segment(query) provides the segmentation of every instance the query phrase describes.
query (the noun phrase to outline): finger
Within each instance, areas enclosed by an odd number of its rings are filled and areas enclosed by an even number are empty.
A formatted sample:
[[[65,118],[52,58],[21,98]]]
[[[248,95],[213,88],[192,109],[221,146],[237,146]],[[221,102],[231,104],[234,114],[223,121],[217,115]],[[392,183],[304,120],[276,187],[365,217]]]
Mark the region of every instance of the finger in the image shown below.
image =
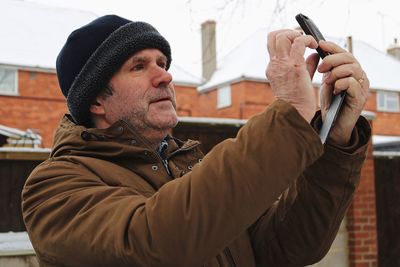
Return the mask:
[[[289,57],[292,46],[292,44],[296,38],[302,35],[299,31],[289,30],[276,34],[276,56],[280,57],[281,58]]]
[[[293,41],[293,43],[290,52],[290,57],[296,61],[294,62],[304,62],[304,54],[307,47],[312,48],[314,49],[318,47],[318,45],[316,41],[312,36],[308,35],[303,35],[298,37]]]
[[[339,79],[335,82],[334,89],[333,93],[336,95],[344,91],[350,90],[348,91],[349,94],[354,96],[356,95],[355,92],[362,91],[359,89],[362,89],[362,84],[357,80],[353,77],[345,77],[347,78],[343,78]],[[352,88],[352,90],[351,90],[348,89]]]
[[[332,42],[328,41],[320,40],[319,43],[320,48],[326,52],[330,53],[331,54],[343,53],[348,52],[347,50]]]
[[[335,67],[331,70],[330,75],[326,78],[325,82],[329,84],[334,82],[339,79],[347,77],[352,77],[358,80],[362,79],[364,75],[363,71],[358,63],[354,62],[355,63],[340,65],[336,67]]]
[[[365,74],[363,79],[358,80],[353,77],[348,77],[340,79],[335,82],[334,90],[334,94],[338,94],[342,92],[343,91],[347,91],[347,95],[348,94],[354,97],[368,98],[369,94],[369,81]]]
[[[359,65],[358,61],[357,61],[351,53],[347,52],[343,52],[343,53],[332,54],[325,57],[323,61],[321,63],[318,68],[318,71],[323,72],[329,71],[338,66],[345,64],[351,64],[355,63]]]
[[[308,73],[309,72],[311,80],[312,80],[318,65],[320,57],[319,56],[317,53],[312,53],[314,54],[309,55],[306,60],[306,65]]]
[[[352,77],[348,77],[343,79],[338,80],[335,84],[335,94],[339,94],[341,92],[346,91],[346,106],[350,108],[351,110],[361,112],[368,98],[368,90],[360,83]]]
[[[279,30],[271,32],[268,35],[267,48],[270,55],[272,57],[276,56],[276,36],[281,33],[288,30],[284,29],[283,30]]]

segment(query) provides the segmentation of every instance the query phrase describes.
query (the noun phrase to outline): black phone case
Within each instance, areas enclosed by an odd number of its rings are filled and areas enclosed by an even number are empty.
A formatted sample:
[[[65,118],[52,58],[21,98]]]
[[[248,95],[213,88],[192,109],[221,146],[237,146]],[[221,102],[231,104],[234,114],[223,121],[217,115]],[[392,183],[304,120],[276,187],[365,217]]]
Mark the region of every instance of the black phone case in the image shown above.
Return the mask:
[[[325,40],[325,39],[322,34],[312,20],[306,16],[302,14],[299,14],[295,17],[300,26],[303,30],[305,34],[313,36],[316,40],[318,42],[321,40]],[[322,59],[326,56],[330,54],[324,51],[318,46],[316,50]]]
[[[322,143],[325,143],[331,129],[337,117],[346,95],[346,92],[342,92],[341,94],[333,96],[330,106],[325,119],[321,127],[319,135]],[[313,36],[316,40],[318,42],[325,39],[317,27],[311,19],[306,16],[302,14],[298,14],[295,18],[303,30],[305,34]],[[330,54],[322,50],[319,46],[316,49],[319,55],[322,59]]]

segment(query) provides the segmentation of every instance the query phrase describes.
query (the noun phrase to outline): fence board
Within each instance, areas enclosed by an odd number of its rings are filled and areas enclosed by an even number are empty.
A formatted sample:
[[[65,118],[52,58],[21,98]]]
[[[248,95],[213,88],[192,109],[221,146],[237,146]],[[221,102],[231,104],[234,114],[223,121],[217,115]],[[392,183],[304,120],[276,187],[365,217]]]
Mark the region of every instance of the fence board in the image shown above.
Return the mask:
[[[24,231],[25,227],[23,223],[21,209],[21,192],[26,179],[34,168],[41,161],[13,160],[0,160],[0,226],[0,232],[16,231]]]
[[[400,158],[398,157],[393,158],[385,157],[375,157],[375,164],[376,188],[377,219],[378,237],[378,252],[379,266],[400,266],[400,237],[399,233],[400,225]]]

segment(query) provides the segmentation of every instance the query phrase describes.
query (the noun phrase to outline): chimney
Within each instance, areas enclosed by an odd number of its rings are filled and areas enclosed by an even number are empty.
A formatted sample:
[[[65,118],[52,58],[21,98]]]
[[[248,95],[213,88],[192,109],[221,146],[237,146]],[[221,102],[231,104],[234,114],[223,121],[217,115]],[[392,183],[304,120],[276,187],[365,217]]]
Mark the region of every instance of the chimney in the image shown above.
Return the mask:
[[[394,44],[393,44],[387,49],[387,53],[391,55],[397,59],[400,60],[400,46],[398,42],[398,39],[396,38],[394,38]]]
[[[347,39],[347,44],[346,44],[348,52],[353,53],[353,41],[352,36],[348,36]]]
[[[202,35],[202,74],[203,78],[207,81],[209,80],[216,69],[216,21],[206,21],[201,25]]]

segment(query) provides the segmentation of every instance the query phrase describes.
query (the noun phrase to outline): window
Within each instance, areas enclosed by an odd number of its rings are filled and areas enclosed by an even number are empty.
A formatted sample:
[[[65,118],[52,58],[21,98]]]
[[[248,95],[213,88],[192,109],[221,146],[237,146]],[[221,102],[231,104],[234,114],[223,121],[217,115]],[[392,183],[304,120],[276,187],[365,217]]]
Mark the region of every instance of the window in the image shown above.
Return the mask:
[[[224,86],[226,87],[218,88],[217,93],[217,108],[223,108],[231,105],[231,87],[229,86]]]
[[[0,67],[0,94],[11,95],[15,95],[18,93],[17,86],[17,70],[15,69]]]
[[[395,92],[382,91],[378,91],[377,94],[377,107],[378,111],[385,111],[396,112],[400,111],[399,102],[399,93]]]

